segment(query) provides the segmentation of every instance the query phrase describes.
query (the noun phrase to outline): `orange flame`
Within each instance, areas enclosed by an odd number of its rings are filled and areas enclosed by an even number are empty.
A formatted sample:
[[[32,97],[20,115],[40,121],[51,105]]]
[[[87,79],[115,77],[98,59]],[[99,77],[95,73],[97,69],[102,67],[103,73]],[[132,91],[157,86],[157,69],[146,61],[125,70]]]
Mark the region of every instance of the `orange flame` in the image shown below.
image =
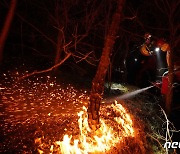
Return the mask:
[[[92,132],[88,124],[87,108],[83,106],[83,110],[78,113],[79,118],[78,122],[79,126],[79,131],[80,131],[78,136],[77,139],[72,140],[72,135],[64,135],[63,141],[57,141],[55,142],[55,146],[58,147],[58,152],[64,154],[82,154],[102,152],[103,153],[110,150],[111,148],[116,146],[120,141],[124,137],[134,137],[134,134],[133,123],[130,116],[122,105],[117,103],[117,101],[115,101],[115,106],[113,103],[111,106],[113,110],[113,111],[119,116],[114,118],[114,121],[117,123],[118,131],[113,129],[112,127],[107,124],[105,120],[101,118],[100,121],[101,126],[96,132]],[[52,154],[54,146],[52,145],[51,144],[50,151]],[[39,152],[42,153],[41,149]]]

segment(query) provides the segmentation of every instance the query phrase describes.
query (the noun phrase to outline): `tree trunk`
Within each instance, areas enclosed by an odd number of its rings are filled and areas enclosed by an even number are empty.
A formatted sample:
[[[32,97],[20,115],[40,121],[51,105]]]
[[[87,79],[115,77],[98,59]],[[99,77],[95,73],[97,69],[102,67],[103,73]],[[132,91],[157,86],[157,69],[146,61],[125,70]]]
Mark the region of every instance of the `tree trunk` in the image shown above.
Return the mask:
[[[7,39],[8,34],[10,27],[14,14],[17,2],[17,0],[11,0],[11,2],[9,10],[4,23],[0,36],[0,63],[2,62],[3,56],[3,51],[6,39]]]
[[[57,41],[56,51],[55,62],[54,61],[55,65],[59,63],[61,55],[63,48],[63,40],[62,31],[60,30],[59,29]],[[55,72],[57,69],[58,68],[55,68]]]
[[[168,71],[169,69],[168,78],[168,91],[166,97],[165,107],[167,115],[169,115],[171,112],[171,108],[173,96],[173,82],[174,74],[173,55],[173,50],[169,51],[171,52],[167,51],[169,52],[169,62]]]
[[[166,97],[166,103],[165,107],[167,115],[170,115],[172,106],[173,98],[173,90],[174,74],[174,51],[176,47],[177,47],[175,43],[177,38],[176,35],[177,37],[178,32],[178,28],[176,27],[175,18],[176,10],[178,10],[178,1],[170,1],[168,4],[169,7],[171,8],[169,12],[168,13],[169,23],[170,39],[170,49],[167,53],[168,68],[169,73],[168,74],[168,91]]]
[[[100,103],[102,99],[102,96],[104,92],[104,82],[110,60],[110,55],[115,42],[116,36],[118,32],[119,28],[120,21],[122,17],[122,11],[125,0],[118,0],[116,12],[114,14],[112,18],[112,21],[107,35],[105,39],[104,47],[102,53],[99,65],[95,76],[92,82],[92,85],[90,97],[90,103],[88,109],[88,118],[89,126],[94,130],[98,128],[99,128],[99,113]]]
[[[174,38],[172,34],[171,35],[171,40],[170,47],[171,45],[170,51],[167,51],[167,55],[165,56],[167,56],[168,66],[168,90],[165,100],[165,108],[167,115],[170,115],[171,111],[171,109],[173,98],[173,90],[174,74],[174,67],[173,58],[174,60],[173,55],[174,48],[173,41],[174,43],[173,38]]]

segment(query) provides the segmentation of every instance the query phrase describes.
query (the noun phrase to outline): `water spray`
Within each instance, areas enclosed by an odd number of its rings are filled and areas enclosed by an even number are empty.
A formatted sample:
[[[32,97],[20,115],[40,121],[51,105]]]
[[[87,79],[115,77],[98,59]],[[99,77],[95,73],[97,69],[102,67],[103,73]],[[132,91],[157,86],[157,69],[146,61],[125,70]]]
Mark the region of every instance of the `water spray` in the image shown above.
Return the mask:
[[[102,102],[105,102],[105,104],[110,103],[112,103],[112,101],[117,100],[117,101],[122,100],[128,99],[133,97],[140,93],[141,93],[155,86],[150,86],[145,88],[140,89],[127,93],[126,93],[122,95],[118,96],[108,99],[107,99]]]

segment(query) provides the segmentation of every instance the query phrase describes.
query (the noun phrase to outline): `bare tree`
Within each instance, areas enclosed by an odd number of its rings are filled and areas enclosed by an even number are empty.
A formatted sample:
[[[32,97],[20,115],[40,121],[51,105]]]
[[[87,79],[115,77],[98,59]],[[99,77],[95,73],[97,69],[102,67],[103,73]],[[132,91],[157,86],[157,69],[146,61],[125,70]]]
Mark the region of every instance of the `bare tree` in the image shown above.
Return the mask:
[[[168,68],[169,72],[168,76],[169,80],[168,85],[168,92],[166,96],[166,108],[167,114],[170,114],[171,110],[172,103],[173,99],[173,90],[174,74],[174,55],[176,46],[175,43],[176,42],[180,40],[176,39],[176,34],[179,28],[180,28],[179,25],[175,25],[174,20],[175,14],[180,5],[179,1],[172,1],[167,4],[169,9],[169,13],[166,15],[168,15],[169,23],[170,39],[170,43],[169,60],[169,64]]]
[[[117,3],[117,7],[115,12],[112,18],[112,21],[106,37],[105,38],[104,46],[101,57],[96,74],[93,80],[92,85],[90,97],[90,103],[88,109],[88,120],[90,127],[94,130],[98,128],[99,126],[99,112],[100,104],[104,90],[104,82],[108,67],[110,62],[110,58],[111,52],[113,48],[117,35],[119,29],[119,25],[122,17],[122,13],[123,7],[125,0],[118,0]]]
[[[47,14],[48,20],[47,27],[53,29],[53,35],[48,31],[44,31],[37,26],[32,22],[19,13],[17,14],[20,19],[27,24],[34,30],[50,43],[51,49],[53,49],[53,62],[56,66],[66,55],[66,54],[70,52],[73,59],[75,63],[79,63],[83,60],[92,65],[96,65],[97,60],[95,51],[98,46],[89,41],[89,36],[91,37],[92,33],[96,34],[95,33],[97,27],[103,25],[100,23],[106,19],[104,18],[100,19],[96,24],[95,21],[99,19],[100,13],[105,7],[100,3],[96,1],[83,2],[83,4],[88,6],[87,8],[85,7],[77,8],[82,2],[81,0],[77,0],[76,2],[72,1],[62,1],[56,0],[47,3],[53,5],[55,11],[51,11],[53,10],[47,6],[44,1],[37,3],[39,9],[41,9]],[[77,18],[72,11],[75,11],[75,14],[81,14]],[[86,3],[91,3],[87,5]]]
[[[17,2],[17,0],[11,0],[10,7],[9,5],[9,10],[5,19],[5,21],[3,27],[1,31],[0,38],[0,62],[2,62],[3,57],[3,53],[5,42],[7,38],[10,27],[13,19],[16,6]]]

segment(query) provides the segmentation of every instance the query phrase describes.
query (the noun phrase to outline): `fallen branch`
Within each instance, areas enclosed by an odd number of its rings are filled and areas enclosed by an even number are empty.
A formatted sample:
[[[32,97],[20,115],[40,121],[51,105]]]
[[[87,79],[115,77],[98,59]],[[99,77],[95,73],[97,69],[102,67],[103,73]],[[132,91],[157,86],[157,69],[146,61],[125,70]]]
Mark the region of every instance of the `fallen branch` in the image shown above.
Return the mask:
[[[71,55],[71,53],[68,53],[65,58],[55,65],[50,68],[49,68],[45,70],[39,71],[35,71],[31,73],[25,75],[19,78],[19,80],[21,80],[36,74],[39,74],[51,71],[55,68],[56,68],[65,62]]]

